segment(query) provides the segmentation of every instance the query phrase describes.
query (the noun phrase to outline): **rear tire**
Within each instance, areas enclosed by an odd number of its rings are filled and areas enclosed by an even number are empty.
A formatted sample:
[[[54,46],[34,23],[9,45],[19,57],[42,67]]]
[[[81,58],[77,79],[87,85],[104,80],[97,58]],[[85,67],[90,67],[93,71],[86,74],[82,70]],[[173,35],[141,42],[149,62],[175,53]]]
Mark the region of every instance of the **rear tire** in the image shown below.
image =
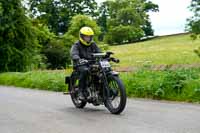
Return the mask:
[[[84,108],[86,106],[87,102],[85,101],[79,100],[78,93],[79,95],[79,90],[78,85],[79,81],[78,77],[76,77],[73,73],[71,77],[71,82],[69,86],[69,90],[72,101],[76,108]]]
[[[110,96],[108,96],[108,98],[105,103],[106,108],[113,114],[120,114],[125,108],[127,99],[126,92],[125,88],[122,82],[119,78],[118,76],[112,76],[114,75],[110,76],[109,75],[108,80],[109,90]],[[113,106],[116,105],[112,102],[117,98],[121,99],[120,100],[119,104],[117,106]]]

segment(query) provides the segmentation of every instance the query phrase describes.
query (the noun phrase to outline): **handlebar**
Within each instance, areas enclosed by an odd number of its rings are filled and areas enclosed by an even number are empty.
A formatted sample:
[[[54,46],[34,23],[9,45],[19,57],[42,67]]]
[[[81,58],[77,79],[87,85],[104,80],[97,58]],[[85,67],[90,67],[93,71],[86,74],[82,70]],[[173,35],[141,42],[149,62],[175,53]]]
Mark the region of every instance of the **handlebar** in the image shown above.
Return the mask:
[[[90,60],[86,60],[89,61],[81,64],[76,64],[75,67],[86,65],[89,65],[94,63],[97,62],[98,59],[101,59],[106,60],[110,62],[111,61],[115,63],[119,63],[120,61],[121,60],[111,57],[109,57],[115,53],[111,52],[107,52],[105,53],[93,53],[92,56],[94,59]]]
[[[94,63],[98,60],[87,60],[88,62],[80,64],[76,64],[75,67],[77,67],[85,65],[89,65]],[[106,60],[110,62],[111,61],[115,63],[119,63],[120,61],[121,60],[111,57],[103,59]]]
[[[114,58],[110,58],[111,60],[112,61],[116,63],[119,63],[121,61],[118,59]]]

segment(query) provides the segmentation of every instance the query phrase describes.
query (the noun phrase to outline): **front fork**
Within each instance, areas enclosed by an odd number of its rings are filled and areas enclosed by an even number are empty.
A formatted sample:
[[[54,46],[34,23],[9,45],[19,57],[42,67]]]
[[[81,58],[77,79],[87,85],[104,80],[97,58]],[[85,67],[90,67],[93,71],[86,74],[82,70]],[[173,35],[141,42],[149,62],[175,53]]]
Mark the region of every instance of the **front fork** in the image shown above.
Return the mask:
[[[102,72],[103,76],[102,74],[103,88],[103,97],[104,103],[107,102],[108,99],[110,95],[109,86],[106,73],[104,72]]]
[[[103,77],[103,86],[104,90],[103,88],[103,93],[104,101],[105,101],[109,98],[110,94],[109,83],[108,82],[108,78],[106,77],[113,76],[118,76],[119,74],[120,73],[110,70],[112,71],[110,71],[107,73],[103,71],[102,74],[103,74],[102,79]]]

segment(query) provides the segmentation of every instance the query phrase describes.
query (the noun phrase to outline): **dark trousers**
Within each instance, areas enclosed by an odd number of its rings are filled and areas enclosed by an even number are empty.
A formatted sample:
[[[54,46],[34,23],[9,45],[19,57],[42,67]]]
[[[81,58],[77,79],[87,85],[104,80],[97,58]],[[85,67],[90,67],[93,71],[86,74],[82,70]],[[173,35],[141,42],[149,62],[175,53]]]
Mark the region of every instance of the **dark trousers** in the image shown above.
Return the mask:
[[[78,70],[80,74],[79,87],[80,91],[84,92],[85,89],[86,91],[87,83],[87,78],[89,70],[87,66],[80,66],[79,65]]]

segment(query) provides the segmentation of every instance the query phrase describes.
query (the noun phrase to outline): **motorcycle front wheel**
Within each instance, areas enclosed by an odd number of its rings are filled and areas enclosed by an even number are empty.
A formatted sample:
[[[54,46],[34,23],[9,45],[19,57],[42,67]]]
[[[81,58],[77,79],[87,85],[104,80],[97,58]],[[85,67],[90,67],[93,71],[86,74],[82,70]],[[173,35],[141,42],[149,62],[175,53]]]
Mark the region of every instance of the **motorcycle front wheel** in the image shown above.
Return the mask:
[[[109,92],[109,96],[107,96],[107,100],[105,101],[105,105],[108,110],[113,114],[120,114],[125,108],[127,99],[126,92],[125,88],[122,82],[119,78],[120,77],[112,75],[107,78],[108,82],[108,86],[107,88]]]

